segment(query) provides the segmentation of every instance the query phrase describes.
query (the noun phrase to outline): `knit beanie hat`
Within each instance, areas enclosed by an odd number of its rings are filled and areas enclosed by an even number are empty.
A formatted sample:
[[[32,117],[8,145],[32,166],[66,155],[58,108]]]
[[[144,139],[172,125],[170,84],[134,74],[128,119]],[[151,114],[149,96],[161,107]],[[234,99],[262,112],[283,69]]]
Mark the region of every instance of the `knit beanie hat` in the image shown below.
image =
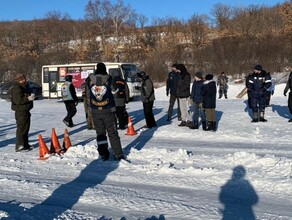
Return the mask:
[[[145,79],[146,77],[146,73],[143,71],[137,73],[137,77],[142,78],[140,79]]]
[[[206,80],[212,80],[213,79],[213,75],[211,74],[207,74],[205,77]]]
[[[255,64],[254,70],[262,71],[260,70],[262,70],[262,66],[258,64],[256,66]]]
[[[195,73],[195,76],[199,78],[199,79],[203,79],[203,75],[202,72],[199,71]]]

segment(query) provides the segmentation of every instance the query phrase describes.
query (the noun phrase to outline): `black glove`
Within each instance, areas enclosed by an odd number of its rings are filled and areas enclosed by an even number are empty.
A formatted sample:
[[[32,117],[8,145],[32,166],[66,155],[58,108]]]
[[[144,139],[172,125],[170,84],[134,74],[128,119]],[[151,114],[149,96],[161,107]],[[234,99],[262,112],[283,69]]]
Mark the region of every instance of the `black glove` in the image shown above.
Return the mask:
[[[75,106],[79,105],[78,104],[78,101],[75,101]]]
[[[169,92],[167,90],[166,95],[167,96],[169,96]]]
[[[287,92],[284,91],[283,95],[284,93],[284,96],[287,96],[286,92],[287,94]]]

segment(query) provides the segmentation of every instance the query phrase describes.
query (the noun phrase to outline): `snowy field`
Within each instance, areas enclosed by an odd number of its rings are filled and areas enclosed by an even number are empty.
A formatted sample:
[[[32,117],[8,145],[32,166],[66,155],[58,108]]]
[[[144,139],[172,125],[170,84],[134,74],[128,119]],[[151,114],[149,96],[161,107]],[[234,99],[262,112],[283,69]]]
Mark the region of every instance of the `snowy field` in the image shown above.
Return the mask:
[[[52,128],[56,130],[61,145],[65,127],[62,121],[66,113],[64,104],[56,100],[35,100],[29,139],[35,148],[29,152],[14,153],[15,135],[15,123],[14,114],[10,109],[10,103],[0,99],[0,219],[50,220],[48,219],[93,220],[215,220],[221,219],[232,220],[241,219],[252,220],[254,215],[259,220],[292,220],[292,123],[287,122],[290,117],[287,106],[287,97],[283,96],[284,84],[276,85],[276,90],[271,99],[271,106],[266,109],[267,123],[251,123],[251,115],[246,106],[246,96],[241,99],[234,98],[245,86],[230,84],[229,99],[221,99],[217,101],[216,115],[218,122],[218,130],[214,132],[199,130],[191,130],[186,127],[178,127],[178,122],[175,117],[171,123],[166,122],[166,113],[168,106],[168,98],[165,94],[165,86],[155,90],[156,99],[154,111],[158,126],[157,128],[139,132],[133,136],[125,135],[126,131],[119,131],[124,151],[131,163],[125,161],[117,162],[113,160],[103,162],[99,157],[96,149],[95,132],[86,128],[83,103],[78,103],[78,112],[74,119],[76,127],[68,128],[70,138],[73,145],[63,156],[52,156],[46,161],[39,161],[38,134],[42,135],[49,148]],[[141,101],[135,101],[128,104],[127,110],[137,131],[145,124]]]

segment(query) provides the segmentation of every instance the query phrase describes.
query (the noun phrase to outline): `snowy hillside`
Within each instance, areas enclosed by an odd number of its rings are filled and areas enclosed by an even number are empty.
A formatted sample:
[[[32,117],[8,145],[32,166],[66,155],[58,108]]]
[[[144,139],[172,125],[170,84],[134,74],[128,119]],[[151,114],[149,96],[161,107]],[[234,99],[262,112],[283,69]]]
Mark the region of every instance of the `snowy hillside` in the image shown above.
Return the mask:
[[[94,131],[86,129],[83,103],[78,103],[78,112],[74,119],[75,127],[67,129],[73,146],[62,156],[52,156],[46,161],[39,160],[38,133],[42,136],[49,147],[52,128],[56,130],[60,143],[62,143],[65,126],[62,121],[65,115],[65,105],[57,100],[38,100],[34,102],[30,135],[30,142],[36,147],[32,151],[24,153],[14,153],[15,127],[14,113],[10,109],[10,103],[0,99],[1,110],[0,115],[0,219],[22,219],[33,220],[46,219],[135,220],[139,219],[148,220],[183,220],[217,220],[222,218],[229,219],[252,219],[253,214],[257,219],[292,220],[292,124],[287,122],[290,117],[287,106],[287,97],[283,96],[284,84],[277,85],[275,93],[271,100],[271,106],[266,109],[267,123],[251,123],[250,113],[247,108],[245,99],[235,99],[236,95],[245,87],[241,84],[230,84],[229,99],[221,99],[217,101],[216,115],[218,122],[218,130],[214,132],[199,130],[191,130],[186,127],[179,127],[176,117],[170,124],[166,120],[166,113],[168,106],[168,98],[165,94],[165,86],[155,90],[156,98],[154,112],[159,127],[141,132],[133,136],[125,135],[126,131],[119,131],[124,151],[131,163],[125,161],[117,162],[112,159],[104,162],[98,158]],[[128,104],[127,110],[137,131],[145,124],[141,101],[135,101]]]

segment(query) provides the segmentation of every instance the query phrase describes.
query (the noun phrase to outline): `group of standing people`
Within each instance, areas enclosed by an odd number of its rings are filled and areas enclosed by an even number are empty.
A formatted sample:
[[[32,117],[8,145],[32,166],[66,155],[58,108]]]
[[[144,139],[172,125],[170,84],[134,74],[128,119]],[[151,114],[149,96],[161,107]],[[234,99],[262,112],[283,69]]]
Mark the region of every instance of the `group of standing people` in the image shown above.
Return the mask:
[[[217,92],[216,83],[213,79],[213,74],[207,74],[204,80],[202,72],[196,72],[193,83],[192,88],[190,88],[191,80],[191,75],[187,70],[184,64],[172,64],[172,71],[168,75],[166,86],[166,94],[168,97],[170,93],[170,95],[168,112],[167,117],[167,121],[171,121],[173,113],[173,108],[176,100],[178,104],[178,120],[182,122],[177,126],[186,126],[192,129],[199,129],[199,117],[201,117],[201,123],[204,130],[209,130],[216,131],[216,119],[215,115],[216,101],[216,94]],[[190,102],[191,106],[192,111],[190,111]]]

